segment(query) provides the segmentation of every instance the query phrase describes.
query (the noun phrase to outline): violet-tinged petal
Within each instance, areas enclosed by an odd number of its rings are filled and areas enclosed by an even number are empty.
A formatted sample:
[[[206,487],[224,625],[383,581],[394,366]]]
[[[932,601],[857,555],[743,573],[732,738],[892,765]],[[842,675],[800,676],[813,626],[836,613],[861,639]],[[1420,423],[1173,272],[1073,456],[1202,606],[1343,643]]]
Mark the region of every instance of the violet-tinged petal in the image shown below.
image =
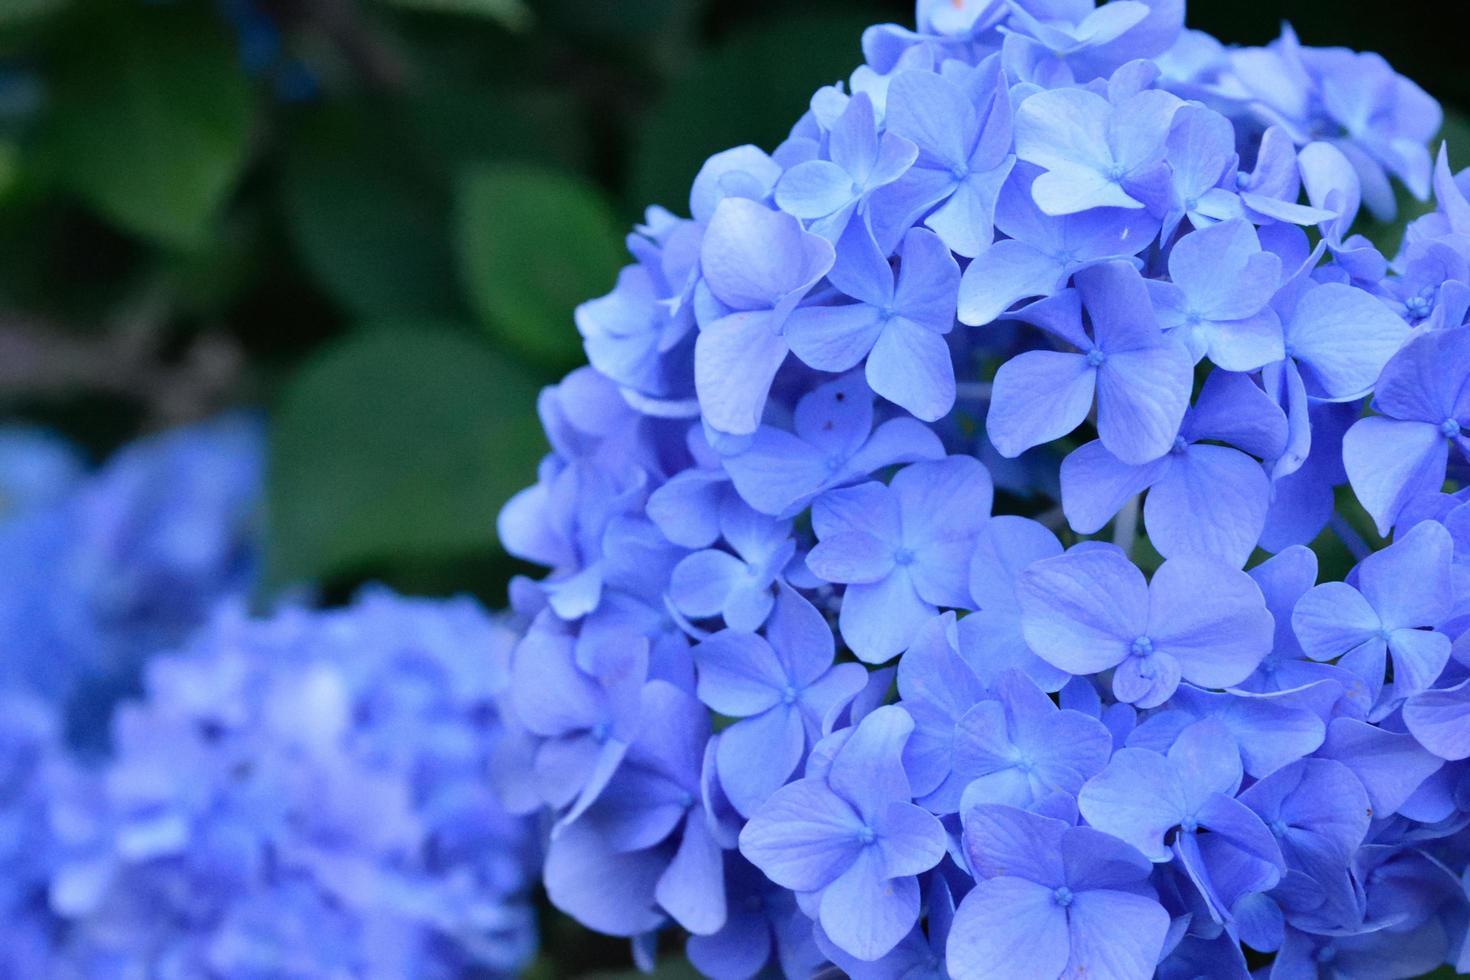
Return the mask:
[[[1098,372],[1084,355],[1049,351],[1029,351],[1009,360],[998,370],[986,423],[987,433],[993,445],[1006,458],[1015,458],[1026,450],[1069,434],[1087,418],[1097,386]]]
[[[1412,498],[1436,491],[1443,485],[1449,447],[1440,429],[1432,424],[1373,416],[1357,421],[1343,438],[1343,459],[1353,491],[1382,534],[1388,534],[1401,511]]]
[[[1150,607],[1147,634],[1155,650],[1169,653],[1180,661],[1183,678],[1203,687],[1229,687],[1247,678],[1270,650],[1275,626],[1258,586],[1248,575],[1217,560],[1188,554],[1165,562],[1149,585]]]
[[[820,900],[820,922],[828,937],[842,949],[861,960],[874,960],[886,954],[903,939],[917,921],[920,909],[919,881],[914,877],[884,878],[882,858],[877,848],[870,846],[860,851],[854,863],[822,892]]]
[[[1110,551],[1078,551],[1034,563],[1021,576],[1017,591],[1022,611],[1022,628],[1027,642],[1041,658],[1074,674],[1094,673],[1112,667],[1128,656],[1133,640],[1146,633],[1148,618],[1148,588],[1140,571],[1119,553]]]
[[[1453,687],[1420,693],[1410,699],[1403,708],[1404,721],[1410,732],[1420,744],[1440,758],[1452,761],[1470,758],[1470,681],[1465,681]]]
[[[802,892],[825,888],[848,868],[862,848],[859,837],[863,821],[849,804],[829,790],[822,779],[805,778],[777,789],[761,806],[740,833],[740,852],[778,885]]]
[[[1017,877],[996,877],[982,881],[965,896],[956,912],[946,947],[946,963],[950,976],[958,980],[1010,980],[1017,977],[1038,978],[1060,977],[1067,966],[1070,945],[1067,910],[1056,902],[1053,888]]]

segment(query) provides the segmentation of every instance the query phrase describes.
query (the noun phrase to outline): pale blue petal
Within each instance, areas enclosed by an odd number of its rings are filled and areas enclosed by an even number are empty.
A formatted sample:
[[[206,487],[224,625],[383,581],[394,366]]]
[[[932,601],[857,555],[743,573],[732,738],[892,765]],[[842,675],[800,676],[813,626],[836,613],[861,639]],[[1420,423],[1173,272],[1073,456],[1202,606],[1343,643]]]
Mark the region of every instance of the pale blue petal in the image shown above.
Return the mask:
[[[883,861],[878,847],[867,847],[860,851],[856,860],[838,879],[824,889],[820,899],[820,922],[828,937],[840,948],[861,960],[875,960],[892,950],[911,930],[918,918],[920,909],[920,892],[917,879],[913,877],[886,879],[883,873]]]
[[[1404,506],[1415,497],[1438,491],[1443,484],[1448,456],[1448,443],[1436,426],[1427,423],[1395,420],[1374,416],[1357,421],[1343,439],[1343,461],[1354,493],[1375,522],[1380,534],[1388,534]]]
[[[800,715],[793,707],[779,704],[762,713],[739,721],[720,732],[716,754],[720,783],[731,803],[743,815],[750,816],[788,779],[798,766],[804,753],[806,737]]]
[[[794,311],[786,322],[785,337],[793,353],[808,365],[819,370],[833,372],[846,371],[862,362],[885,329],[880,311],[866,304],[848,304],[836,306],[815,306],[801,307]]]
[[[777,884],[797,891],[808,892],[826,887],[852,865],[863,848],[857,837],[863,823],[852,807],[830,791],[822,780],[807,778],[781,787],[770,796],[741,831],[739,845],[741,853]]]
[[[833,791],[855,807],[858,813],[871,824],[876,825],[893,802],[910,802],[911,789],[901,763],[903,747],[913,729],[913,720],[900,706],[888,705],[875,709],[860,722],[834,758],[827,777]]]
[[[784,173],[775,188],[775,201],[782,211],[802,219],[813,219],[831,214],[855,198],[857,193],[852,176],[837,163],[823,160],[809,160],[793,167]]]
[[[1357,568],[1357,587],[1378,615],[1384,627],[1389,630],[1437,626],[1451,614],[1455,601],[1450,572],[1455,542],[1443,525],[1425,520],[1398,537],[1392,545],[1365,558]]]
[[[1054,665],[1075,674],[1095,673],[1116,665],[1126,657],[1134,639],[1146,633],[1148,624],[1148,591],[1141,572],[1119,552],[1088,549],[1037,562],[1022,574],[1017,591],[1023,615],[1022,623],[1025,639],[1036,654]]]
[[[943,336],[899,316],[883,326],[866,364],[866,379],[875,393],[907,410],[920,420],[934,422],[947,415],[954,404],[956,389],[954,370],[948,345]]]
[[[992,398],[986,421],[987,432],[993,445],[1005,457],[1014,458],[1026,450],[1069,434],[1087,418],[1097,386],[1098,374],[1083,355],[1049,351],[1029,351],[1004,363],[996,374]]]
[[[935,607],[924,601],[917,592],[911,577],[905,569],[898,568],[882,580],[869,584],[851,584],[844,594],[838,623],[843,638],[861,661],[872,664],[883,663],[900,653],[912,643],[919,630],[935,611]]]
[[[1270,499],[1270,481],[1259,463],[1242,453],[1223,446],[1199,444],[1190,446],[1151,488],[1143,511],[1151,543],[1166,558],[1189,553],[1212,555],[1235,567],[1243,567],[1254,550],[1264,528]]]
[[[1366,599],[1355,589],[1345,583],[1330,582],[1316,586],[1300,598],[1292,611],[1291,622],[1297,639],[1306,655],[1316,660],[1331,660],[1372,639],[1377,638],[1382,627],[1381,621]]]
[[[995,243],[975,257],[964,271],[959,288],[957,317],[962,323],[975,326],[989,324],[1020,300],[1053,294],[1063,285],[1067,271],[1063,264],[1036,247],[1015,239],[1007,239]]]
[[[1052,888],[1014,877],[999,877],[981,881],[965,897],[956,912],[945,949],[947,970],[954,980],[1015,980],[1029,978],[1053,980],[1063,975],[1070,949],[1067,912],[1053,899]]]
[[[695,384],[705,421],[716,430],[734,435],[745,435],[755,432],[760,423],[771,383],[788,353],[788,346],[769,312],[733,313],[701,329],[695,344]]]
[[[1122,463],[1096,439],[1073,451],[1063,460],[1060,470],[1063,511],[1071,528],[1079,534],[1092,534],[1102,529],[1129,499],[1147,489],[1174,468],[1176,462],[1168,456],[1140,465]]]
[[[766,711],[780,702],[781,692],[787,680],[777,656],[766,640],[749,633],[726,630],[716,634],[694,648],[693,656],[698,667],[699,678],[697,692],[700,700],[719,713],[735,717],[745,717]]]
[[[1078,799],[1081,812],[1089,824],[1130,844],[1155,863],[1169,861],[1174,856],[1165,842],[1165,835],[1189,815],[1188,802],[1174,775],[1168,759],[1148,750],[1123,748],[1116,751],[1108,766],[1084,785]]]
[[[1274,636],[1274,621],[1257,584],[1246,574],[1216,559],[1187,554],[1167,561],[1155,574],[1149,588],[1150,606],[1148,633],[1157,651],[1170,653],[1179,660],[1184,678],[1203,687],[1229,687],[1246,679],[1271,649]]]
[[[1015,591],[1018,577],[1033,562],[1062,554],[1062,546],[1052,531],[1035,521],[1011,515],[1000,515],[986,522],[977,535],[969,575],[970,594],[981,609],[1017,611],[1018,607]]]
[[[1404,723],[1418,742],[1440,758],[1453,761],[1470,758],[1470,680],[1447,689],[1421,693],[1410,699],[1403,708]]]
[[[683,928],[696,935],[707,935],[717,932],[727,922],[723,867],[723,852],[708,830],[702,813],[694,810],[686,821],[680,844],[672,860],[657,882],[654,896],[661,907]]]
[[[1090,980],[1146,980],[1151,977],[1161,956],[1170,921],[1169,913],[1152,897],[1119,891],[1096,891],[1079,894],[1068,911],[1070,944],[1067,967],[1062,976],[1086,977]]]
[[[1176,341],[1167,341],[1160,346],[1110,354],[1097,373],[1098,431],[1102,443],[1123,462],[1144,463],[1160,457],[1172,447],[1188,404],[1193,382],[1193,363],[1186,349]]]

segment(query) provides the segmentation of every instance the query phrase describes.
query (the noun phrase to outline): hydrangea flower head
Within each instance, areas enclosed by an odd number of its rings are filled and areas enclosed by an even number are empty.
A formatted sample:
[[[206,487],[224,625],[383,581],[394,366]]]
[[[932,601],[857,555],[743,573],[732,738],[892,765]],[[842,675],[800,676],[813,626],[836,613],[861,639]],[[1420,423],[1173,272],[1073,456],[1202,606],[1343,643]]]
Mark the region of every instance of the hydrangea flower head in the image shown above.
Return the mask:
[[[660,931],[681,929],[696,968],[719,979],[832,970],[858,978],[1409,978],[1441,962],[1463,963],[1470,805],[1470,198],[1470,178],[1429,162],[1439,107],[1376,55],[1306,47],[1289,31],[1265,48],[1231,48],[1185,27],[1182,0],[920,0],[915,29],[879,24],[863,34],[863,66],[817,93],[781,145],[716,153],[694,179],[687,220],[657,208],[629,240],[635,263],[578,315],[591,363],[543,397],[553,453],[501,516],[502,541],[550,573],[513,590],[525,628],[511,655],[507,716],[527,778],[519,803],[554,823],[544,874],[552,902],[595,930],[631,938],[645,965]],[[1355,231],[1359,211],[1391,211],[1397,184],[1436,208],[1411,224],[1392,257]]]
[[[4,682],[53,696],[78,698],[72,722],[91,730],[105,726],[106,713],[87,702],[106,704],[134,683],[144,657],[182,642],[222,601],[244,597],[259,577],[260,502],[264,479],[264,434],[257,418],[231,415],[152,436],[122,448],[95,473],[84,473],[78,452],[56,441],[8,435],[0,445],[5,494],[27,505],[0,515],[0,647]]]
[[[85,976],[106,964],[125,975],[208,975],[459,976],[465,971],[511,976],[535,948],[534,921],[526,896],[537,847],[532,826],[503,809],[484,777],[507,736],[494,707],[504,688],[507,633],[470,601],[413,601],[374,590],[344,609],[322,612],[291,610],[261,621],[225,609],[181,651],[149,661],[144,699],[123,704],[115,718],[115,758],[53,802],[54,847],[59,855],[49,886],[59,962]]]

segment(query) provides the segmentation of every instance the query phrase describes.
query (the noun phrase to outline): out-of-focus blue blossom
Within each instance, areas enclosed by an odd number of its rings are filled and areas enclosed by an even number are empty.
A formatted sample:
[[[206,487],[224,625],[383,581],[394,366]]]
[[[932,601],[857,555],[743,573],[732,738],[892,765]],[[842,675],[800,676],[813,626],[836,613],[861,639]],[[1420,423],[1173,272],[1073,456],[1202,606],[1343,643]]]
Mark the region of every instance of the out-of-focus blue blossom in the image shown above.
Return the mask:
[[[514,640],[469,600],[427,603],[369,591],[347,609],[325,612],[289,611],[263,621],[224,611],[181,652],[150,661],[144,699],[121,706],[116,718],[115,755],[102,772],[53,802],[56,848],[61,857],[49,886],[63,975],[460,976],[466,971],[512,976],[535,949],[534,920],[527,898],[537,848],[532,824],[504,812],[486,781],[490,759],[504,733],[494,706],[507,680],[496,651]]]
[[[0,972],[10,976],[42,976],[51,964],[54,924],[49,911],[47,895],[58,854],[49,818],[54,794],[67,783],[71,767],[63,752],[61,720],[52,706],[23,692],[0,693],[0,866],[6,870],[0,894]]]
[[[263,489],[264,439],[260,422],[247,416],[231,416],[154,436],[123,448],[95,474],[77,477],[74,457],[55,447],[32,446],[22,463],[16,441],[10,472],[39,496],[41,480],[55,488],[48,503],[36,502],[0,526],[0,668],[7,681],[60,697],[78,697],[74,720],[90,739],[114,696],[131,685],[144,657],[181,642],[222,600],[243,598],[254,586],[259,575],[259,506]]]
[[[1318,49],[1303,47],[1289,27],[1268,47],[1244,49],[1231,54],[1230,94],[1247,99],[1253,112],[1267,123],[1282,126],[1300,146],[1316,140],[1329,140],[1353,163],[1369,205],[1381,220],[1392,220],[1397,212],[1389,177],[1398,177],[1421,200],[1428,195],[1432,167],[1426,143],[1439,131],[1443,116],[1436,102],[1411,81],[1395,73],[1379,55],[1355,53],[1342,48]]]
[[[59,437],[42,430],[19,426],[0,428],[0,524],[8,524],[30,511],[53,503],[61,498],[81,480],[85,463],[77,450]]]

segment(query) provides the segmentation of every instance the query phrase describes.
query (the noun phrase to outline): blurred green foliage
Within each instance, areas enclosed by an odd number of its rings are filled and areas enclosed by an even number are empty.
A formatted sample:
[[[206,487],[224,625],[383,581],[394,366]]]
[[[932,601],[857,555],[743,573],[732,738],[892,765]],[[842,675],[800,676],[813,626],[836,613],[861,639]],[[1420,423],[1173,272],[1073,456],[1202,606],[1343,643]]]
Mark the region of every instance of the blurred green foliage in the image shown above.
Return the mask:
[[[472,591],[498,606],[508,577],[521,569],[497,548],[494,515],[513,491],[532,482],[544,447],[534,393],[582,360],[570,313],[578,302],[608,290],[623,259],[622,235],[651,202],[684,212],[690,180],[708,154],[738,143],[776,144],[818,86],[844,78],[860,60],[859,35],[867,23],[911,20],[909,0],[797,3],[792,0],[0,0],[0,414],[54,425],[100,454],[142,431],[242,403],[263,404],[271,414],[270,567],[274,583],[321,582],[329,599],[369,577],[415,592]],[[1324,0],[1192,0],[1191,21],[1243,44],[1267,41],[1288,16],[1308,41],[1378,49],[1451,104],[1469,95],[1456,48],[1437,37],[1439,0],[1406,0],[1388,25],[1381,7]],[[626,946],[549,921],[547,951],[532,976],[569,977],[628,963]]]
[[[584,359],[571,317],[577,303],[609,290],[625,257],[623,235],[651,201],[684,211],[690,180],[707,154],[740,142],[777,143],[817,86],[842,79],[861,58],[858,41],[865,24],[908,16],[907,3],[804,5],[796,17],[780,4],[707,0],[0,0],[0,353],[17,350],[27,365],[66,365],[66,370],[0,368],[0,412],[55,424],[101,453],[138,432],[243,402],[267,405],[274,435],[269,511],[272,582],[323,582],[330,597],[371,576],[414,591],[472,590],[497,605],[516,564],[497,552],[494,514],[513,491],[531,482],[545,445],[534,410],[535,393]]]

